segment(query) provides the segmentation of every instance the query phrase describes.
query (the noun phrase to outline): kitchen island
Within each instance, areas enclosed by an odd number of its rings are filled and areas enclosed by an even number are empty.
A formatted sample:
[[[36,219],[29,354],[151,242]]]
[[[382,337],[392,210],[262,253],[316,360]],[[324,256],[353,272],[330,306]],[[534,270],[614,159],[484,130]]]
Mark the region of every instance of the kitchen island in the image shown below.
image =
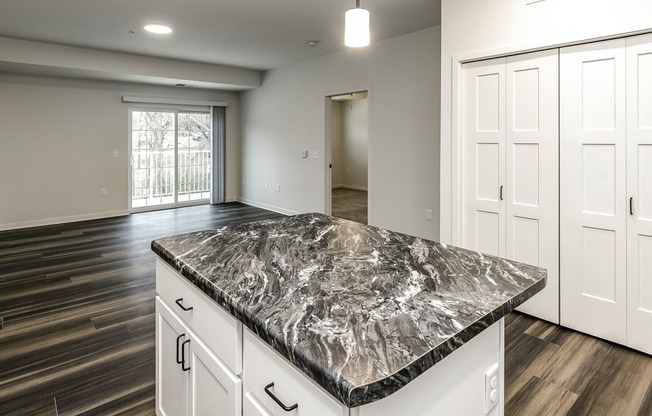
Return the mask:
[[[440,414],[502,414],[503,330],[502,317],[545,287],[546,273],[543,269],[406,235],[319,214],[304,214],[291,217],[237,225],[164,238],[151,243],[157,256],[157,413],[162,414],[199,414],[219,406],[223,415],[266,415],[273,414],[382,416],[392,414],[421,415]],[[186,390],[187,398],[182,404],[167,399],[170,391]]]

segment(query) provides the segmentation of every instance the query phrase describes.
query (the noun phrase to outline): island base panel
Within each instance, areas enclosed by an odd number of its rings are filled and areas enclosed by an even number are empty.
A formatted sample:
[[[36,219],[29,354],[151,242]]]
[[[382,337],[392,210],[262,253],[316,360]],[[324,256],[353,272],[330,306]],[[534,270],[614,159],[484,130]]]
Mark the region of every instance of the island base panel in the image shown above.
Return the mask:
[[[504,416],[504,319],[501,319],[448,356],[407,385],[386,398],[351,410],[350,416],[389,416],[404,415],[437,416],[443,415]],[[495,364],[499,363],[498,376],[498,403],[487,412],[485,406],[485,372]]]

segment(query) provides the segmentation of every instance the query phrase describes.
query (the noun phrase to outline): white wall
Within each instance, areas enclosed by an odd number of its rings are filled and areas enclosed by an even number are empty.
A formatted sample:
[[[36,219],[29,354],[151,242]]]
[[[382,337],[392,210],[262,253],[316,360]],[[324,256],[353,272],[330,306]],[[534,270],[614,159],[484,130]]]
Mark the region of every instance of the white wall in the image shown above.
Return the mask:
[[[120,101],[124,94],[226,101],[231,105],[227,110],[227,183],[226,196],[233,200],[237,195],[239,169],[238,126],[238,95],[231,93],[110,83],[51,79],[0,74],[0,229],[5,229],[122,214],[128,209],[128,106]],[[108,188],[108,196],[100,196],[100,187]],[[119,158],[112,158],[112,150],[118,150]]]
[[[437,214],[439,173],[439,57],[440,29],[436,27],[375,43],[366,49],[345,51],[297,63],[267,72],[261,88],[242,93],[242,176],[246,184],[242,185],[241,197],[244,202],[291,212],[324,212],[326,191],[324,151],[326,147],[325,128],[326,96],[352,91],[369,90],[369,158],[370,224],[432,239],[438,239],[438,221],[426,221],[425,211],[432,208]],[[301,148],[318,152],[318,159],[300,157]],[[276,184],[281,184],[281,192],[276,192]],[[267,180],[269,189],[263,186]]]
[[[652,2],[647,0],[547,0],[527,5],[524,0],[442,0],[441,53],[441,165],[440,221],[441,225],[440,237],[443,242],[460,243],[454,233],[456,214],[459,210],[454,200],[455,174],[453,170],[454,161],[459,156],[456,152],[456,141],[452,138],[455,130],[453,123],[454,99],[453,91],[457,91],[457,76],[460,66],[458,61],[556,46],[605,37],[652,29]]]
[[[362,190],[367,190],[368,186],[368,110],[367,99],[358,99],[343,102],[342,107],[342,162],[340,166],[341,170],[341,182],[338,183],[344,187]]]

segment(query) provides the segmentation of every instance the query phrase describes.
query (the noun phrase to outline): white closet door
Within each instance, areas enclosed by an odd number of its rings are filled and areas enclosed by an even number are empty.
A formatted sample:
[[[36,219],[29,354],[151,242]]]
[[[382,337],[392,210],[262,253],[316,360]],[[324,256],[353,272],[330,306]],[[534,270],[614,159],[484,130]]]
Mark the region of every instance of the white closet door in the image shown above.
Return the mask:
[[[463,121],[463,164],[464,188],[463,247],[489,254],[505,256],[505,226],[504,222],[505,208],[500,196],[505,174],[504,161],[505,129],[504,124],[505,116],[504,59],[489,60],[465,65],[463,72]]]
[[[506,212],[506,257],[518,261],[543,267],[549,271],[546,288],[520,307],[519,310],[559,324],[559,290],[558,151],[559,136],[558,119],[558,49],[528,54],[506,58],[506,185],[505,190]]]
[[[652,355],[652,36],[647,35],[627,39],[627,187],[632,206],[628,216],[627,227],[627,269],[628,302],[627,321],[627,345]]]
[[[562,325],[620,343],[626,343],[626,225],[627,219],[626,172],[625,83],[625,39],[596,43],[561,49],[560,59],[560,163],[561,321]]]

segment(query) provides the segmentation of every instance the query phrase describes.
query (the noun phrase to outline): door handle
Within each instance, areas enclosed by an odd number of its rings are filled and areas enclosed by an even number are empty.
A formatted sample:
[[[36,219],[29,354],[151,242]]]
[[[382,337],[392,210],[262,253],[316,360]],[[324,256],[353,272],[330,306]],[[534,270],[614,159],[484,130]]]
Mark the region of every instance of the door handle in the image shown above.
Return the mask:
[[[630,196],[629,203],[629,209],[630,215],[634,215],[633,208],[633,199],[635,198],[631,197]]]
[[[185,345],[190,343],[190,340],[185,340],[181,345],[181,362],[182,370],[184,371],[188,371],[191,369],[188,365],[188,367],[185,367]]]
[[[185,334],[182,334],[178,336],[176,340],[176,360],[177,364],[182,364],[182,360],[183,359],[179,358],[179,352],[180,348],[179,346],[179,342],[181,338],[185,337]]]
[[[504,191],[504,186],[500,186],[499,191],[499,197],[501,201],[504,200],[503,189]]]

